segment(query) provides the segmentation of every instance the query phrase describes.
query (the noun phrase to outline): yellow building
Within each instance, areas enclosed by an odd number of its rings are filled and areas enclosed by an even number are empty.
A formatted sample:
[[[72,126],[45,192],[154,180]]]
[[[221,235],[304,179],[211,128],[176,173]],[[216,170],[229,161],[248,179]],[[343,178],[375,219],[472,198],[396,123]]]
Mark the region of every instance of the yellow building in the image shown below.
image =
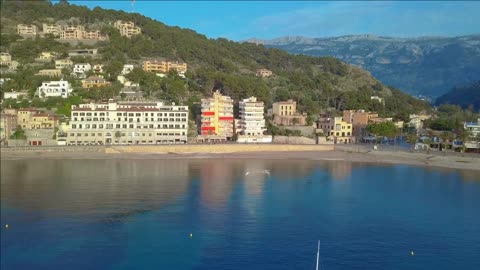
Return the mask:
[[[45,52],[41,52],[38,58],[37,58],[34,60],[45,62],[51,61],[55,59],[57,55],[57,53],[48,51],[43,51]]]
[[[158,73],[167,73],[171,70],[175,70],[176,72],[180,74],[184,74],[187,70],[187,64],[185,63],[174,62],[162,61],[144,61],[142,67],[144,71]]]
[[[355,138],[353,134],[352,124],[345,121],[343,121],[342,117],[336,117],[328,115],[324,115],[319,118],[317,125],[317,134],[321,130],[322,133],[329,139],[334,141],[334,143],[351,143],[355,142]]]
[[[82,81],[82,87],[85,88],[101,87],[110,85],[111,83],[103,78],[98,76],[91,76],[83,80]]]
[[[230,139],[233,135],[234,118],[233,113],[233,100],[228,96],[223,96],[220,92],[216,91],[211,98],[203,99],[201,101],[201,136],[217,136],[219,140],[223,140]]]
[[[46,113],[41,112],[33,108],[22,109],[18,110],[17,115],[17,125],[20,125],[24,129],[52,129],[56,127],[59,123],[58,118],[54,115]]]
[[[272,111],[274,115],[285,116],[290,116],[295,115],[296,111],[296,102],[291,99],[288,99],[290,100],[273,103],[272,107]]]
[[[275,125],[292,126],[302,126],[306,124],[306,114],[301,114],[296,111],[296,102],[290,99],[286,101],[277,102],[272,104],[272,109],[267,113],[273,117],[273,122]]]
[[[17,34],[22,35],[36,35],[37,33],[37,26],[32,24],[33,25],[19,24],[17,26]]]
[[[4,52],[0,53],[0,65],[3,66],[10,66],[12,63],[12,58],[10,54],[9,53],[5,53]]]

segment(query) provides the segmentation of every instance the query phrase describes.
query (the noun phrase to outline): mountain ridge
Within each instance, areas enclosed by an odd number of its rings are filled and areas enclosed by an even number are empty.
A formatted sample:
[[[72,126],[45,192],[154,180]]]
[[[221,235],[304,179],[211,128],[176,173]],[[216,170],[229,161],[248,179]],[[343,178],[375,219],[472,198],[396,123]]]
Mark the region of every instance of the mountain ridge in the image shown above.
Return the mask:
[[[428,96],[435,98],[447,92],[457,85],[466,84],[480,80],[480,34],[475,34],[451,37],[432,36],[410,37],[389,37],[366,34],[364,35],[350,35],[335,37],[312,38],[299,36],[282,37],[269,40],[251,39],[244,41],[262,44],[267,47],[283,49],[295,54],[302,54],[316,56],[332,56],[341,60],[368,70],[374,76],[384,83],[403,90],[410,94]]]

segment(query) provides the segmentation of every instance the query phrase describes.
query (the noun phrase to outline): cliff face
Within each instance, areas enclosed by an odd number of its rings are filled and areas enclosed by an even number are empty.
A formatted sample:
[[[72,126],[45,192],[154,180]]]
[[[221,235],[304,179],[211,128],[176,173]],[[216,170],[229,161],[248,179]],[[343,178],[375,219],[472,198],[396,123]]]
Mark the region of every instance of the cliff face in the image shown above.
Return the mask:
[[[368,35],[327,38],[284,37],[270,40],[248,40],[269,47],[284,49],[292,53],[319,56],[332,56],[349,63],[363,68],[369,71],[377,78],[385,84],[393,86],[411,94],[437,97],[447,92],[457,85],[469,83],[480,79],[480,35],[474,35],[455,37],[392,38]]]

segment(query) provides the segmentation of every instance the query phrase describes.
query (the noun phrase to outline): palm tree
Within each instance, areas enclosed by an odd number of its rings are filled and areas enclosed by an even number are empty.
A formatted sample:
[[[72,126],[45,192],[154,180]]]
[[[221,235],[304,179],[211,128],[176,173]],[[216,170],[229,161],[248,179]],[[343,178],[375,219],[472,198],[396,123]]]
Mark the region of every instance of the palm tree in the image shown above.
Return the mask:
[[[451,132],[447,131],[445,131],[440,134],[440,138],[442,139],[442,143],[444,146],[445,151],[447,149],[447,145],[449,141],[451,141],[453,137]]]

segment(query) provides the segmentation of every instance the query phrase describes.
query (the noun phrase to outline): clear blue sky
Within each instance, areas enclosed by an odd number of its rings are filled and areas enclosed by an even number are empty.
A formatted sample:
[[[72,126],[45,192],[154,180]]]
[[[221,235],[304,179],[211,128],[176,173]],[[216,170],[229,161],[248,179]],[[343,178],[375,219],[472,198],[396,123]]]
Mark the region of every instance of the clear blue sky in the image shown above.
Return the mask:
[[[134,4],[134,11],[163,22],[169,25],[192,29],[211,38],[223,37],[234,40],[242,40],[254,37],[262,39],[268,39],[283,36],[292,36],[325,37],[356,34],[370,34],[401,37],[426,36],[452,36],[480,33],[480,2],[452,2],[385,1],[349,2],[345,1],[333,2],[320,1],[316,2],[272,1],[241,1],[231,2],[213,1],[209,2],[199,1],[145,1],[137,0]],[[71,1],[73,3],[90,7],[100,6],[104,8],[128,11],[132,12],[132,1]]]

